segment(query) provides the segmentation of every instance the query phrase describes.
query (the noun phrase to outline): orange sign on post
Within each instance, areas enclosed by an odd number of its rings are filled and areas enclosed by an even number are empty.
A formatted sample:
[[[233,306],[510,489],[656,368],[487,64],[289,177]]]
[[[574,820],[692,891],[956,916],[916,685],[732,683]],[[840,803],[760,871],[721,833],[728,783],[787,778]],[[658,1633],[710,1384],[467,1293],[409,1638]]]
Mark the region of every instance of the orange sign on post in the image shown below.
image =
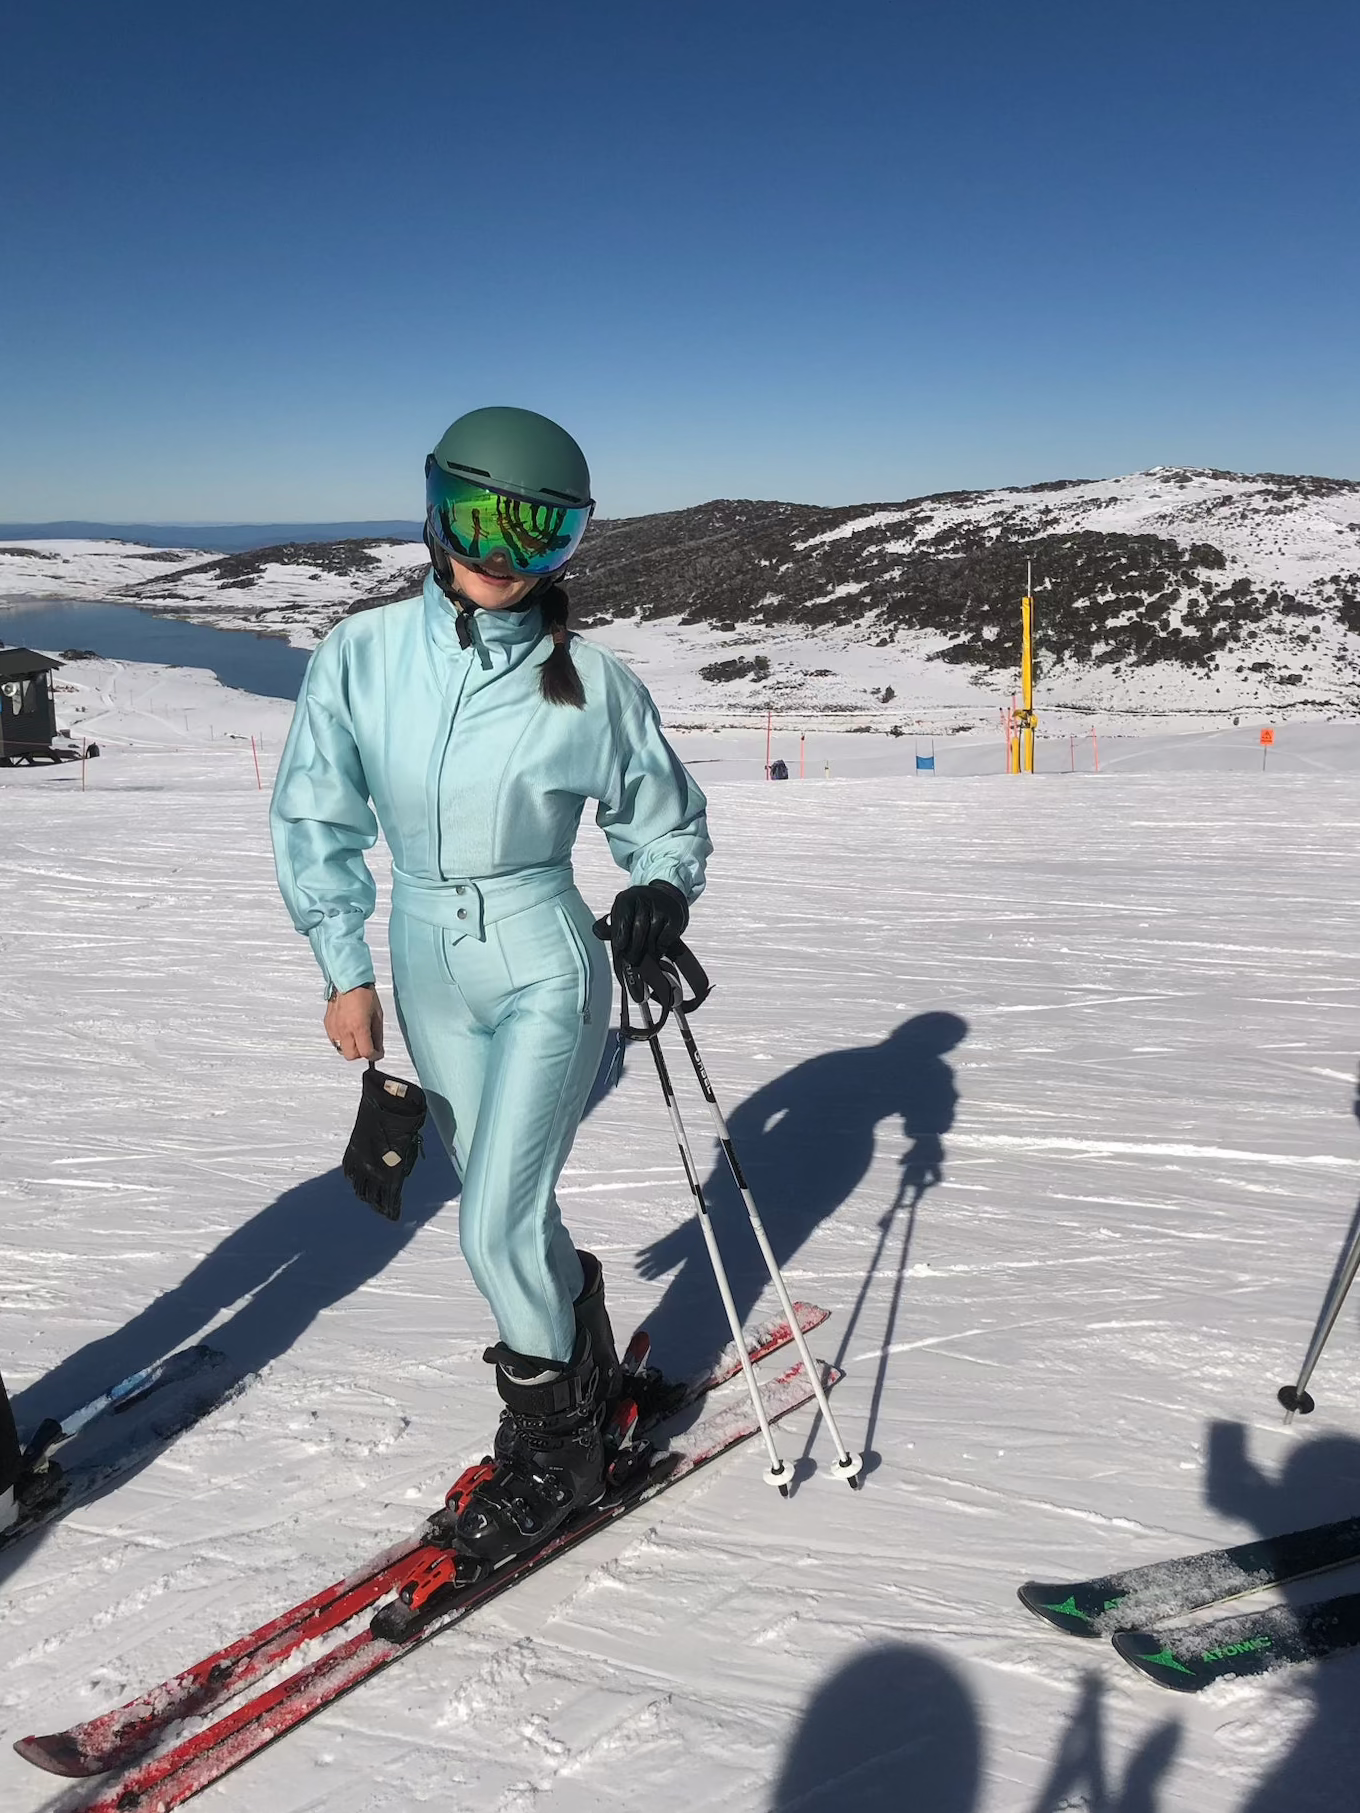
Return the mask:
[[[1259,739],[1261,746],[1266,747],[1270,747],[1274,745],[1275,739],[1275,734],[1273,728],[1266,728],[1261,729]]]

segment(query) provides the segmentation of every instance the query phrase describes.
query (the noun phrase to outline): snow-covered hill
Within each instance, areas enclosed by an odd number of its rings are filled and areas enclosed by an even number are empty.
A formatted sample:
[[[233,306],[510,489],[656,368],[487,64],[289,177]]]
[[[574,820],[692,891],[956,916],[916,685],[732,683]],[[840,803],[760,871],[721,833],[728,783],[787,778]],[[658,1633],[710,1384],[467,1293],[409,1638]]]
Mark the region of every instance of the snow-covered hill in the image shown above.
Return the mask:
[[[1356,1204],[1356,780],[1311,770],[971,778],[760,781],[758,739],[724,732],[698,758],[718,849],[690,936],[719,985],[695,1025],[749,1176],[797,1292],[832,1311],[815,1348],[846,1366],[837,1415],[873,1464],[858,1495],[829,1478],[829,1439],[805,1411],[779,1432],[784,1454],[811,1467],[787,1503],[762,1483],[759,1453],[736,1455],[487,1606],[244,1766],[191,1813],[1060,1813],[1347,1813],[1355,1801],[1360,1653],[1190,1698],[1143,1683],[1103,1644],[1059,1637],[1016,1602],[1022,1578],[1067,1579],[1353,1513],[1360,1502],[1360,1328],[1353,1296],[1314,1381],[1318,1412],[1284,1427],[1274,1387],[1293,1376]],[[414,1527],[490,1437],[498,1407],[482,1353],[492,1330],[457,1248],[456,1180],[431,1139],[395,1227],[356,1202],[339,1172],[359,1083],[323,1039],[318,975],[276,896],[265,811],[286,706],[137,665],[72,662],[63,702],[105,746],[82,791],[78,769],[0,771],[0,1021],[8,1063],[0,1149],[0,1357],[26,1427],[173,1347],[208,1338],[251,1378],[245,1390],[121,1485],[4,1557],[0,1620],[0,1808],[69,1813],[115,1784],[57,1784],[18,1759],[7,1740],[98,1714],[339,1576]],[[680,1161],[647,1055],[636,1051],[582,1128],[559,1191],[574,1236],[605,1259],[615,1326],[651,1325],[659,1360],[688,1366],[723,1329]],[[739,1202],[715,1183],[715,1217],[746,1302],[760,1275]],[[589,822],[576,855],[586,898],[604,907],[620,876]],[[676,1076],[705,1177],[723,1167],[679,1048]],[[1360,731],[1318,723],[1286,732],[1281,749],[1329,751]],[[743,742],[752,756],[745,783],[710,758]],[[391,1002],[383,911],[372,928],[381,986]],[[905,755],[909,742],[845,737],[867,755]],[[1291,1590],[1297,1602],[1355,1585],[1332,1576]],[[392,1015],[389,1067],[411,1074]],[[261,788],[246,735],[264,730]],[[905,1180],[937,1166],[913,1208]]]
[[[838,508],[726,500],[657,516],[596,522],[572,571],[575,620],[641,666],[671,721],[739,722],[769,706],[807,722],[954,729],[990,724],[1017,681],[1019,598],[1033,563],[1042,671],[1040,704],[1054,728],[1077,716],[1214,720],[1235,716],[1347,716],[1360,706],[1360,481],[1160,468],[1131,476]],[[410,594],[424,573],[423,549],[403,541],[346,540],[330,544],[297,544],[213,558],[104,543],[0,544],[0,598],[119,598],[160,613],[268,631],[309,647],[345,613]]]

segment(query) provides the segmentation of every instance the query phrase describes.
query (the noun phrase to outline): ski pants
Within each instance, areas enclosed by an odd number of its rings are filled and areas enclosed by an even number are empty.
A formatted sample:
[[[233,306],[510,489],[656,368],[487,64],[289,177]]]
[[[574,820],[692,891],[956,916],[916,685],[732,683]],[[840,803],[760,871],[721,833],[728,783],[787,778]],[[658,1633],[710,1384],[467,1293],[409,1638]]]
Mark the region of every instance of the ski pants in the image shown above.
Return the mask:
[[[612,1006],[612,974],[605,947],[592,933],[592,914],[574,886],[497,918],[496,906],[516,905],[515,891],[471,882],[416,889],[394,887],[390,943],[398,1018],[434,1121],[461,1177],[458,1239],[472,1275],[494,1315],[501,1340],[517,1353],[562,1363],[570,1359],[575,1339],[574,1300],[584,1287],[581,1265],[554,1193],[603,1056]]]

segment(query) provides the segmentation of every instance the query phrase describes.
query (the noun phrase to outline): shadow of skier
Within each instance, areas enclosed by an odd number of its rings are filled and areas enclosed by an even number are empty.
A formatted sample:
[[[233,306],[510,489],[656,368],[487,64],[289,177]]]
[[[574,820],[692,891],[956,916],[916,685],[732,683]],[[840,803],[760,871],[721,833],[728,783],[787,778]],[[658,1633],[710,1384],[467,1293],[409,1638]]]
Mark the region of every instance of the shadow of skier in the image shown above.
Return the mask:
[[[829,1052],[802,1063],[756,1091],[728,1117],[732,1140],[781,1266],[787,1265],[817,1228],[849,1198],[869,1171],[880,1121],[899,1116],[912,1145],[903,1162],[903,1182],[861,1289],[849,1330],[854,1326],[886,1247],[890,1227],[901,1207],[910,1202],[907,1243],[917,1202],[943,1176],[943,1137],[952,1124],[958,1096],[952,1069],[943,1056],[967,1036],[967,1023],[950,1012],[915,1015],[878,1044]],[[676,1273],[647,1323],[657,1351],[682,1358],[686,1370],[706,1363],[730,1338],[696,1216],[645,1248],[638,1261],[639,1274],[650,1280]],[[729,1270],[737,1311],[745,1323],[768,1284],[768,1275],[722,1158],[704,1186]]]
[[[20,1430],[35,1428],[47,1415],[61,1417],[119,1380],[200,1337],[218,1315],[239,1305],[206,1339],[229,1358],[238,1379],[258,1372],[293,1346],[319,1314],[378,1276],[406,1247],[441,1208],[457,1199],[461,1185],[431,1118],[422,1155],[404,1189],[400,1222],[391,1223],[357,1200],[339,1167],[295,1186],[227,1236],[178,1283],[162,1293],[121,1329],[86,1344],[12,1400]],[[602,1099],[614,1047],[612,1038],[585,1113]]]
[[[11,1400],[20,1434],[29,1434],[49,1415],[60,1419],[119,1381],[202,1337],[229,1362],[213,1375],[213,1392],[221,1397],[291,1349],[321,1313],[377,1277],[460,1191],[460,1179],[432,1123],[428,1126],[422,1156],[404,1187],[400,1222],[391,1223],[358,1200],[339,1167],[291,1188],[224,1239],[180,1280],[118,1330],[87,1343]],[[101,1455],[111,1427],[106,1417],[57,1452],[58,1462],[77,1466],[93,1446]],[[0,1552],[0,1580],[33,1555],[54,1524]],[[617,1035],[611,1034],[585,1113],[591,1113],[610,1089]],[[116,1491],[173,1443],[173,1433],[147,1448],[137,1465],[112,1474],[105,1490]],[[209,1330],[215,1318],[229,1309],[233,1313]]]
[[[1305,1441],[1293,1450],[1276,1479],[1272,1479],[1249,1456],[1246,1429],[1240,1423],[1217,1423],[1210,1427],[1205,1497],[1216,1510],[1249,1523],[1258,1536],[1273,1536],[1296,1528],[1355,1515],[1360,1509],[1360,1441],[1344,1436],[1320,1436]],[[1313,1694],[1313,1716],[1287,1752],[1245,1799],[1240,1813],[1337,1813],[1360,1807],[1360,1791],[1352,1786],[1360,1769],[1360,1733],[1353,1714],[1360,1685],[1360,1655],[1352,1653],[1290,1671],[1290,1682]],[[1306,1604],[1335,1592],[1356,1590],[1353,1577],[1338,1587],[1325,1575],[1289,1584],[1283,1591],[1290,1604]]]
[[[784,1758],[769,1813],[838,1813],[849,1807],[857,1813],[974,1813],[982,1771],[982,1729],[971,1694],[954,1670],[930,1649],[894,1644],[873,1649],[848,1662],[817,1690],[803,1714]]]
[[[86,1344],[13,1400],[21,1428],[72,1409],[112,1383],[201,1337],[215,1317],[239,1304],[207,1337],[210,1345],[226,1355],[237,1378],[257,1372],[289,1350],[320,1313],[381,1273],[458,1189],[457,1175],[436,1141],[427,1141],[426,1155],[406,1185],[401,1222],[390,1223],[357,1200],[338,1167],[290,1189],[226,1237],[176,1284],[164,1291],[119,1330]]]
[[[1156,1728],[1139,1744],[1125,1770],[1122,1783],[1117,1789],[1109,1783],[1104,1716],[1104,1684],[1098,1675],[1088,1672],[1083,1681],[1079,1701],[1066,1730],[1048,1778],[1030,1813],[1158,1813],[1158,1790],[1175,1759],[1181,1736],[1180,1722],[1171,1719]]]
[[[213,1373],[212,1392],[219,1399],[288,1350],[323,1311],[378,1275],[459,1188],[457,1175],[435,1139],[406,1186],[401,1222],[392,1225],[357,1200],[338,1167],[291,1189],[230,1234],[191,1271],[117,1331],[87,1343],[12,1399],[19,1431],[32,1431],[48,1414],[60,1418],[120,1380],[198,1339],[217,1314],[238,1304],[233,1313],[206,1336],[208,1344],[226,1356],[227,1365]],[[56,1453],[60,1464],[77,1467],[93,1453],[101,1465],[114,1427],[103,1417]],[[94,1499],[122,1488],[176,1439],[175,1430],[147,1442],[136,1464],[113,1473]],[[0,1552],[0,1580],[33,1557],[54,1524]],[[146,1401],[154,1415],[156,1399]]]

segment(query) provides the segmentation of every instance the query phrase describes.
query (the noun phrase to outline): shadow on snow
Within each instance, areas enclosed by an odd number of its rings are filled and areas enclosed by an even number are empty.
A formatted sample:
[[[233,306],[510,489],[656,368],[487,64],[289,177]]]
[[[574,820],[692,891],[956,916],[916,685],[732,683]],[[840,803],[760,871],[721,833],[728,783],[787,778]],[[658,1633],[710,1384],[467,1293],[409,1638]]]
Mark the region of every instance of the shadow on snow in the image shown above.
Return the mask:
[[[781,1267],[789,1264],[818,1227],[847,1201],[869,1172],[880,1122],[899,1118],[910,1143],[895,1200],[878,1224],[881,1233],[835,1356],[841,1362],[884,1258],[896,1218],[905,1210],[904,1229],[870,1417],[870,1442],[882,1397],[892,1337],[921,1197],[943,1176],[943,1138],[953,1123],[957,1097],[953,1071],[943,1056],[967,1036],[967,1022],[950,1012],[915,1015],[878,1044],[832,1051],[806,1061],[758,1089],[728,1117],[732,1139]],[[684,1371],[697,1370],[730,1340],[697,1217],[693,1217],[643,1250],[637,1269],[648,1280],[675,1274],[647,1323],[656,1351],[676,1357]],[[720,1159],[704,1187],[729,1271],[738,1315],[748,1321],[769,1280],[725,1161]]]

